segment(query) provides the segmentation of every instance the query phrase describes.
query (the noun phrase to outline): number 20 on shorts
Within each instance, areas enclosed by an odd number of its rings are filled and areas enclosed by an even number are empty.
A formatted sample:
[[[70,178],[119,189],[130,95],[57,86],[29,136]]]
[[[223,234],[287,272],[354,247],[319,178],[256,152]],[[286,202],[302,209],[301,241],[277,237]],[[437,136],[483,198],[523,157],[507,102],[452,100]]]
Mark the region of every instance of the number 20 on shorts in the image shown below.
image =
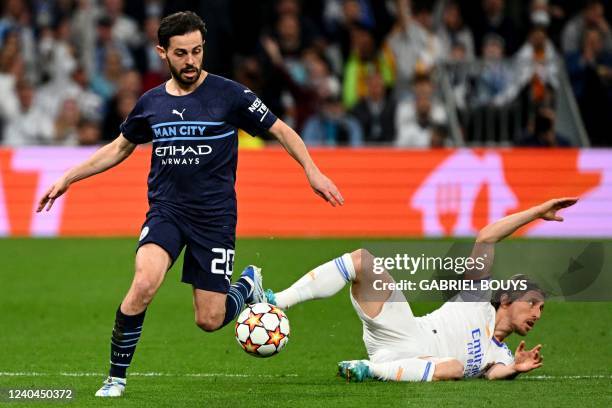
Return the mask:
[[[212,251],[213,253],[218,254],[211,262],[211,272],[215,274],[219,274],[226,275],[227,278],[231,280],[233,270],[235,251],[234,249],[217,248],[213,248]]]

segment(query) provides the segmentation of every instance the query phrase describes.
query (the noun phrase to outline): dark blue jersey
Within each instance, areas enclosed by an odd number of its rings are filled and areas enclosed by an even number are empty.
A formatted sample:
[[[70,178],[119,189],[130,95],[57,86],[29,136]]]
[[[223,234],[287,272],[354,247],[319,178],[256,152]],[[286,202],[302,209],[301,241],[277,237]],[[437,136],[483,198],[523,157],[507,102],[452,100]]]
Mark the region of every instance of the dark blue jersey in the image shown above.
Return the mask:
[[[237,128],[241,128],[253,135],[261,134],[270,128],[277,118],[255,94],[240,84],[219,76],[208,74],[202,84],[191,93],[183,96],[174,96],[166,93],[165,83],[143,94],[120,128],[124,137],[131,142],[137,144],[152,142],[151,168],[148,179],[148,199],[151,206],[158,205],[173,210],[205,215],[236,215],[235,181],[236,177],[238,146]]]

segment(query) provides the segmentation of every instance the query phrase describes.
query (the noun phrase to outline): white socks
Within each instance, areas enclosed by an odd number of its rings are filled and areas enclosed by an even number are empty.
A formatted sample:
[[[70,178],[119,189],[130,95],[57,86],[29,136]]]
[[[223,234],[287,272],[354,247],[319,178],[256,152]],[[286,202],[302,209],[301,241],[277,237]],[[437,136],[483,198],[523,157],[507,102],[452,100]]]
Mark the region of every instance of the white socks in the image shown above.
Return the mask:
[[[342,256],[317,267],[302,277],[286,290],[275,294],[276,304],[282,309],[286,309],[294,305],[308,300],[324,298],[330,297],[338,292],[349,282],[355,279],[355,271],[351,256],[347,253]]]
[[[385,381],[409,381],[413,382],[422,381],[431,381],[435,370],[435,362],[417,358],[406,359],[382,363],[375,363],[369,362],[370,372],[377,379]]]

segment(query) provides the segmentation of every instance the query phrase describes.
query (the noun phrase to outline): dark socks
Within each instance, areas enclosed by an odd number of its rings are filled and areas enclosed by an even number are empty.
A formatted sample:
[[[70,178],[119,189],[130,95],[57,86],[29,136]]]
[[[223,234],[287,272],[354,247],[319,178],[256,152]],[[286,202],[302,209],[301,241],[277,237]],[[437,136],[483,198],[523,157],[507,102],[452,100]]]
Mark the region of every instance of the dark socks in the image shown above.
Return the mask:
[[[226,314],[223,322],[223,326],[234,320],[242,310],[245,304],[252,301],[252,284],[243,277],[231,285],[230,289],[227,295],[226,304]]]
[[[119,307],[116,313],[116,318],[111,340],[111,357],[110,376],[115,377],[126,378],[126,371],[130,364],[138,341],[140,337],[145,316],[146,310],[137,315],[126,315],[122,313]]]

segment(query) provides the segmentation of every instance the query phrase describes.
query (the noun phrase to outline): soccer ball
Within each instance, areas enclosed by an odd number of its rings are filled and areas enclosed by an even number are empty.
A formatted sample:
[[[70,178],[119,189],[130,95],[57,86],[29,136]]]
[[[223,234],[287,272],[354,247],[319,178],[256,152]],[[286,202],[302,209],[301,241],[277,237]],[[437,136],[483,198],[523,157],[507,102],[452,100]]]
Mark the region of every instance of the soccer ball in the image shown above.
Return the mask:
[[[246,307],[238,317],[235,328],[236,339],[245,352],[251,355],[259,357],[270,357],[280,352],[286,345],[289,338],[290,328],[288,318],[282,310],[268,303],[256,303]]]

